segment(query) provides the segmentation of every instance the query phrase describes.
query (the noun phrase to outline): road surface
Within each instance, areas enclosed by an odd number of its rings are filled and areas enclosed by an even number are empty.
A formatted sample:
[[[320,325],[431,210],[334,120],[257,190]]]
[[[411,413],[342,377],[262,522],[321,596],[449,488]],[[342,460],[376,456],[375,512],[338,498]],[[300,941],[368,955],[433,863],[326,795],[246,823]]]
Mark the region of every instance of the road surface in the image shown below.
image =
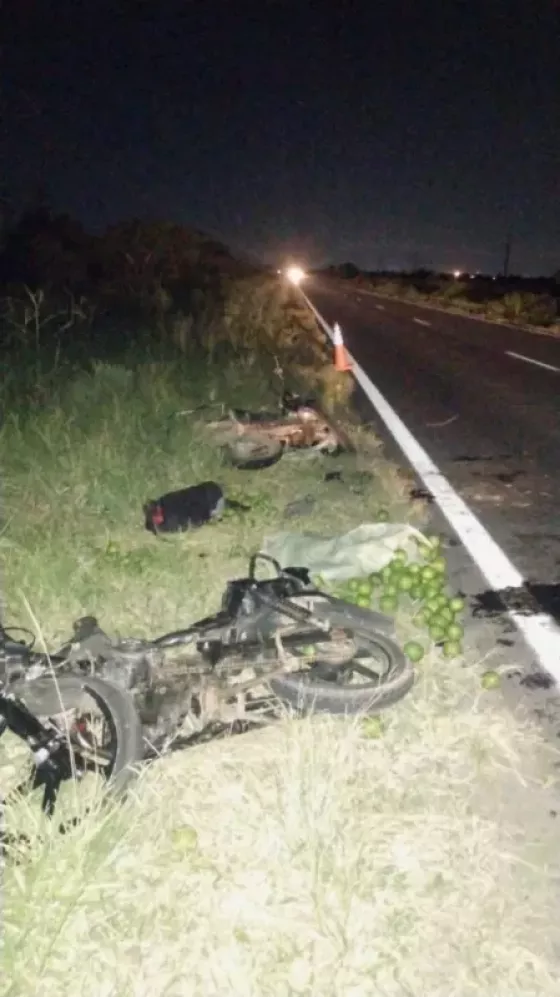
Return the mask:
[[[386,299],[320,277],[305,281],[305,294],[329,324],[340,323],[348,349],[447,479],[528,582],[533,606],[560,620],[560,339]],[[496,605],[479,575],[469,584],[474,606],[490,612]]]

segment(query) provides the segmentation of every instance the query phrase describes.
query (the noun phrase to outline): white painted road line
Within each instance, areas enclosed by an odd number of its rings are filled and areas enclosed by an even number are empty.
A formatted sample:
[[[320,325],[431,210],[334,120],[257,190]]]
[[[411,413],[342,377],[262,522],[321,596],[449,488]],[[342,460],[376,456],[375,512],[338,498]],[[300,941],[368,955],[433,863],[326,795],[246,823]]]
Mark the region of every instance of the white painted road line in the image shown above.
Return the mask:
[[[505,351],[507,355],[511,357],[540,367],[546,369],[556,372],[560,372],[560,368],[532,358],[521,355],[512,351]]]
[[[394,410],[347,349],[354,377],[389,430],[393,437],[435,501],[492,590],[497,592],[509,588],[518,588],[526,583],[523,577],[478,519],[443,475]],[[559,686],[560,683],[560,628],[548,614],[540,613],[530,616],[514,610],[507,610],[507,614],[514,623],[541,666]],[[334,332],[302,291],[304,299],[331,340]]]
[[[418,324],[425,326],[431,326],[431,324],[429,321],[422,319],[418,317],[413,317],[413,321]]]

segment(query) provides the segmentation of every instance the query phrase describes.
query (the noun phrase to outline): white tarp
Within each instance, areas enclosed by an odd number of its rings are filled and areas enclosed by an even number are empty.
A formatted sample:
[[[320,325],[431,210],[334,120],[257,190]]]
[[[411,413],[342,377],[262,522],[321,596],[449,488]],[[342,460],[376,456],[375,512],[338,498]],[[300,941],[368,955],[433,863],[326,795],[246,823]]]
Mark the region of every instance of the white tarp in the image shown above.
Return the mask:
[[[343,580],[356,577],[363,577],[380,570],[390,562],[396,549],[400,548],[406,551],[411,561],[418,559],[418,546],[416,540],[426,540],[418,530],[407,524],[394,524],[378,523],[361,525],[344,534],[327,538],[318,534],[283,532],[266,537],[261,547],[262,552],[275,558],[282,567],[296,566],[308,568],[312,575],[320,575],[326,580]]]

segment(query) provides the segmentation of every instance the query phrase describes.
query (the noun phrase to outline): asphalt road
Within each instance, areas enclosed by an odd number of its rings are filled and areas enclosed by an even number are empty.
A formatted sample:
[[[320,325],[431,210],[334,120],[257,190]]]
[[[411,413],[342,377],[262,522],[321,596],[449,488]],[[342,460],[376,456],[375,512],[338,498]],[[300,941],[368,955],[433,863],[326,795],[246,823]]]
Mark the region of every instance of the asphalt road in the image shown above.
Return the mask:
[[[306,281],[304,291],[329,324],[339,323],[352,354],[442,472],[529,583],[540,607],[560,621],[560,364],[560,339],[385,299],[319,278]]]

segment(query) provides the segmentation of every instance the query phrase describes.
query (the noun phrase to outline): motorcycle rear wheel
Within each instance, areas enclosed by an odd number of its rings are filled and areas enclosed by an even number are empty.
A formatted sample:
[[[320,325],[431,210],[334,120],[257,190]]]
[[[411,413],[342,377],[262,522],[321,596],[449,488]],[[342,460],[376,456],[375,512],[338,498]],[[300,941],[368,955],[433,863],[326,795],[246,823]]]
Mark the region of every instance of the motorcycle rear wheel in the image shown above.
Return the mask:
[[[269,680],[270,688],[280,700],[300,712],[320,712],[340,715],[375,714],[400,701],[412,688],[415,678],[414,669],[396,642],[380,629],[388,630],[387,619],[339,600],[318,599],[312,608],[316,618],[330,621],[331,633],[325,642],[315,643],[309,667],[275,676]],[[341,663],[332,662],[337,640],[347,640],[355,645],[355,653]],[[365,678],[361,683],[351,683],[355,675]],[[364,662],[366,655],[370,664]]]

